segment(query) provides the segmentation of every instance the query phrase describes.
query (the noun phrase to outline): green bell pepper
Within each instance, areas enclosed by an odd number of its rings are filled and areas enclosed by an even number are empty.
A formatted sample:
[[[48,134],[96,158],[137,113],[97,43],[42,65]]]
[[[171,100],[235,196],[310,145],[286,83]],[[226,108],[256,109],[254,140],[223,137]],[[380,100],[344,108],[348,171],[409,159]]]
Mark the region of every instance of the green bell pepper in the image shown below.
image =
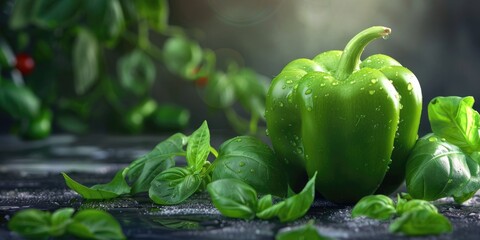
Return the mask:
[[[324,52],[312,59],[297,59],[286,65],[279,75],[274,78],[268,91],[265,114],[269,136],[277,156],[286,163],[289,175],[289,182],[293,189],[299,189],[317,170],[316,190],[327,199],[341,203],[351,203],[376,192],[389,193],[395,190],[404,180],[406,159],[416,141],[422,106],[422,98],[420,86],[414,74],[391,57],[379,54],[368,57],[364,61],[360,61],[361,54],[368,43],[380,37],[386,38],[392,31],[387,27],[375,26],[362,31],[350,40],[343,52],[338,50]]]

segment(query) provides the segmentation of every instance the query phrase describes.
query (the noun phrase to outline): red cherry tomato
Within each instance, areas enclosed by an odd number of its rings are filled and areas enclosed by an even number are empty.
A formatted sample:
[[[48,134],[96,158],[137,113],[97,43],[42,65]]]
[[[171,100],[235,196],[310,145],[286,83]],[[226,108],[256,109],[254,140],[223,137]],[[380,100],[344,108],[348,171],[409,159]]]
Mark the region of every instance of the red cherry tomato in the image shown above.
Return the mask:
[[[33,59],[30,55],[22,53],[23,54],[18,54],[16,57],[16,63],[15,67],[23,74],[21,75],[26,75],[30,74],[33,70],[35,66],[35,63]]]
[[[204,87],[206,86],[208,82],[208,78],[206,77],[199,77],[195,82],[198,87]]]
[[[199,73],[201,69],[200,67],[197,67],[192,70],[193,74],[193,75],[197,75],[197,78],[195,80],[195,84],[199,87],[205,87],[207,85],[208,81],[208,80],[207,76],[198,76]]]

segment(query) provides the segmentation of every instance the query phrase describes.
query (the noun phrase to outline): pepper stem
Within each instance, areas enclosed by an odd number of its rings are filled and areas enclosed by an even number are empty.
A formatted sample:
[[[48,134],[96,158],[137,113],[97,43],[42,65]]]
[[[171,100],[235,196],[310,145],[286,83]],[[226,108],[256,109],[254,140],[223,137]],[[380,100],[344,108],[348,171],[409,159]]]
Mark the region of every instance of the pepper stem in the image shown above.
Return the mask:
[[[336,79],[341,80],[345,80],[354,70],[359,69],[360,57],[366,46],[372,41],[376,39],[381,37],[385,38],[391,33],[391,29],[386,27],[380,26],[375,26],[366,29],[359,33],[350,40],[346,46],[343,52],[336,71],[335,75]]]

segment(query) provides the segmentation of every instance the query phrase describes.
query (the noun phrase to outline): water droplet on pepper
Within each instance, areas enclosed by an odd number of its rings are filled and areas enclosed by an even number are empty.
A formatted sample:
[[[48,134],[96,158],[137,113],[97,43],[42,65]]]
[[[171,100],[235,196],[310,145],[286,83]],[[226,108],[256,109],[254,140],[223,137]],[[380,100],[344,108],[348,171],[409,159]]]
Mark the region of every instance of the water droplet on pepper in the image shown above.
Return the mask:
[[[413,87],[411,83],[408,83],[407,88],[408,92],[409,91],[413,90]]]

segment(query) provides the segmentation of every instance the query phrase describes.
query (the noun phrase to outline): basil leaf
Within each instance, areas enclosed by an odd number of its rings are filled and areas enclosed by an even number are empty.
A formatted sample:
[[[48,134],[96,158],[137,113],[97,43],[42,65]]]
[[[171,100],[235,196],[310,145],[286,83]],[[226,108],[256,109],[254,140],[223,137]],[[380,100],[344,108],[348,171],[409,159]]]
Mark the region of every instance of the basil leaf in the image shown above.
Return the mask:
[[[74,76],[75,90],[77,94],[83,94],[94,84],[97,79],[98,75],[98,62],[99,48],[97,40],[88,29],[80,28],[78,31],[76,39],[74,43],[72,56],[73,58],[73,68]]]
[[[203,52],[201,48],[197,43],[183,37],[172,37],[165,42],[163,49],[163,57],[164,63],[168,70],[186,79],[195,80],[195,69],[201,64]]]
[[[32,21],[38,26],[43,28],[52,29],[57,28],[67,23],[75,17],[79,11],[82,1],[76,0],[65,1],[49,0],[36,0],[33,6],[33,15]]]
[[[400,216],[406,213],[414,211],[425,210],[431,211],[436,213],[439,211],[438,210],[434,205],[427,201],[418,199],[412,199],[414,200],[405,201],[407,200],[400,201],[397,203],[396,210],[398,215]]]
[[[474,103],[474,98],[470,96],[465,98],[455,97],[436,97],[428,104],[428,115],[432,130],[435,134],[445,139],[455,145],[459,147],[464,151],[470,154],[475,151],[480,151],[480,115],[472,107]]]
[[[32,6],[35,4],[36,0],[16,0],[13,4],[13,8],[10,16],[9,23],[9,27],[13,30],[18,30],[27,26],[30,22],[33,14],[33,10]]]
[[[110,199],[115,198],[123,194],[126,194],[130,192],[130,186],[125,182],[124,174],[125,170],[119,170],[116,174],[112,181],[106,184],[98,184],[91,187],[87,187],[77,182],[69,177],[66,173],[62,173],[63,176],[68,187],[73,190],[79,194],[85,199],[93,199],[97,200],[104,199]]]
[[[18,86],[10,82],[0,80],[0,108],[6,111],[10,115],[15,118],[26,118],[30,119],[36,117],[40,111],[40,101],[37,97],[29,88],[22,86]]]
[[[258,200],[257,208],[257,212],[260,212],[266,209],[271,207],[273,204],[272,195],[269,194],[264,196]]]
[[[125,179],[125,169],[118,171],[111,182],[104,184],[98,184],[91,187],[92,189],[97,190],[107,191],[115,193],[119,195],[125,194],[129,193],[131,189],[129,185],[127,183]]]
[[[148,55],[139,49],[135,49],[135,50],[123,57],[118,61],[117,70],[118,74],[120,78],[120,83],[123,88],[130,90],[135,94],[140,96],[146,94],[148,90],[150,90],[152,85],[154,82],[156,73],[155,66],[153,62]]]
[[[19,234],[24,237],[28,238],[41,239],[46,239],[50,234],[51,228],[50,224],[51,218],[51,213],[35,209],[26,209],[18,212],[12,217],[8,224],[10,230]]]
[[[108,213],[103,211],[92,209],[89,209],[80,211],[73,216],[73,221],[68,227],[68,232],[76,237],[83,238],[99,240],[119,240],[126,239],[123,233],[120,225],[115,218]]]
[[[408,159],[406,169],[406,180],[407,190],[413,198],[432,201],[441,198],[451,196],[460,197],[480,189],[480,169],[478,163],[462,152],[460,148],[444,140],[433,134],[428,134],[417,141]]]
[[[0,40],[0,69],[13,67],[16,63],[16,58],[10,46],[5,40],[1,39]],[[15,8],[19,5],[21,5],[27,3],[26,1],[16,1],[13,10],[11,19],[12,17],[13,19],[13,14],[15,14]],[[2,81],[2,76],[0,76],[0,84]]]
[[[110,41],[112,40],[115,41],[123,31],[125,27],[125,21],[124,16],[121,5],[119,0],[89,0],[85,2],[85,9],[86,19],[90,29],[94,32],[98,39]]]
[[[479,164],[480,164],[480,152],[475,152],[471,154],[470,153],[470,157],[474,160]]]
[[[288,186],[283,165],[277,159],[270,147],[257,138],[249,136],[239,136],[226,141],[220,146],[218,156],[214,163],[215,167],[213,171],[212,178],[214,181],[219,179],[228,178],[235,178],[243,181],[254,188],[258,193],[267,194],[271,194],[282,197],[286,196]]]
[[[51,224],[50,235],[53,236],[60,236],[66,233],[67,227],[71,222],[71,218],[75,210],[72,208],[63,208],[55,211],[51,216]]]
[[[294,228],[290,228],[290,227],[283,231],[280,231],[275,237],[276,240],[326,240],[330,239],[330,238],[323,236],[319,233],[314,224],[313,220],[312,220],[307,223],[299,227]]]
[[[165,30],[168,26],[168,0],[144,0],[142,1],[134,1],[137,12],[140,18],[146,20],[149,24],[151,26],[157,30],[157,31],[161,31]]]
[[[214,206],[224,215],[231,218],[254,219],[257,205],[257,193],[251,186],[237,179],[221,179],[208,184],[207,188]]]
[[[396,209],[393,200],[387,196],[383,195],[370,195],[364,197],[356,204],[352,210],[352,217],[354,218],[364,216],[375,219],[384,220],[391,218],[396,212]]]
[[[186,158],[188,166],[193,168],[194,171],[200,171],[202,168],[210,152],[210,134],[207,122],[205,120],[200,127],[195,131],[193,132],[189,138],[187,147]]]
[[[315,194],[315,182],[317,171],[313,176],[307,183],[304,188],[301,192],[273,205],[265,210],[261,211],[256,214],[258,218],[265,219],[269,219],[275,217],[275,216],[279,218],[281,222],[293,221],[301,217],[306,214],[313,202]]]
[[[400,217],[395,220],[389,227],[389,231],[393,233],[403,233],[409,236],[436,235],[444,233],[452,232],[452,226],[449,220],[445,217],[437,212],[433,212],[427,209],[422,209],[417,211],[411,211],[407,212]]]
[[[234,85],[235,93],[241,105],[249,112],[258,116],[263,116],[265,111],[265,106],[266,96],[268,89],[269,85],[267,81],[263,81],[259,75],[255,72],[250,69],[245,68],[234,72],[230,78]]]
[[[226,74],[222,72],[214,72],[209,76],[208,83],[204,89],[202,96],[203,99],[208,106],[215,108],[219,108],[223,109],[232,106],[235,100],[235,87]]]
[[[189,169],[177,167],[173,167],[166,170],[162,172],[151,182],[151,186],[149,190],[149,196],[155,203],[163,205],[172,205],[177,204],[182,202],[195,193],[199,188],[202,180],[199,174],[194,173]]]
[[[187,137],[181,133],[177,133],[167,139],[156,145],[152,151],[131,163],[126,169],[126,176],[128,180],[133,182],[131,192],[133,194],[148,191],[151,182],[157,175],[165,170],[175,166],[175,156],[182,155],[186,152],[183,149],[187,141]]]
[[[466,201],[470,199],[476,194],[477,190],[467,193],[463,194],[464,195],[453,196],[455,202],[459,204],[461,204]]]

